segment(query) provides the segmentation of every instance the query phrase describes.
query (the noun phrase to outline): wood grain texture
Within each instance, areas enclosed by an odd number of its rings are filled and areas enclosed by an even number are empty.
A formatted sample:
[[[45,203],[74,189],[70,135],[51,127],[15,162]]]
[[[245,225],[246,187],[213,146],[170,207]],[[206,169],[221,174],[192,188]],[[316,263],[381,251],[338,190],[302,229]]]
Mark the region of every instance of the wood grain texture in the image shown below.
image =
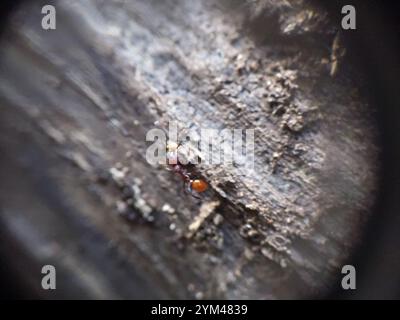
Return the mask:
[[[331,76],[331,44],[340,36],[322,8],[316,8],[306,1],[258,1],[254,2],[194,1],[76,1],[54,1],[57,11],[57,30],[45,31],[40,28],[40,3],[23,4],[11,21],[11,26],[2,41],[0,54],[1,142],[5,172],[1,186],[2,219],[9,231],[40,262],[52,260],[74,284],[63,294],[74,297],[79,286],[84,297],[136,298],[294,298],[323,293],[340,274],[340,268],[356,243],[371,206],[377,178],[376,130],[372,112],[360,91],[362,77],[350,66],[338,63],[335,77]],[[212,188],[201,201],[183,195],[180,181],[164,168],[151,166],[146,161],[146,132],[155,127],[166,129],[170,121],[176,121],[181,129],[255,128],[255,168],[200,164],[198,169]],[[199,218],[201,205],[219,203],[190,237],[186,237],[189,227]]]

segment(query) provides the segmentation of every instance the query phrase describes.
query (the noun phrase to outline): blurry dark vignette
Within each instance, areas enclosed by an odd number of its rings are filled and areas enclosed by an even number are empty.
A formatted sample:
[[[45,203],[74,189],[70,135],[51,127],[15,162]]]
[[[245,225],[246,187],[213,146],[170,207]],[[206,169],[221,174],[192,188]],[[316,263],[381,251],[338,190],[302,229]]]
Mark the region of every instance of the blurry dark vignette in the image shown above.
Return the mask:
[[[23,283],[20,283],[18,276],[7,261],[3,257],[3,251],[2,249],[4,245],[13,245],[4,243],[6,240],[4,236],[3,227],[0,222],[0,242],[2,243],[0,246],[0,299],[22,299],[26,297],[31,297],[30,293],[27,294],[24,292],[25,288]],[[0,37],[2,37],[4,29],[7,27],[8,19],[12,13],[18,6],[23,1],[19,0],[5,0],[0,2]],[[0,202],[0,213],[1,215],[2,206]]]
[[[399,90],[400,24],[400,6],[398,1],[383,1],[371,0],[341,1],[319,1],[321,5],[326,6],[339,23],[341,18],[340,9],[343,5],[351,3],[357,8],[357,30],[343,33],[350,54],[348,58],[360,67],[366,69],[369,76],[369,86],[370,100],[377,105],[383,153],[378,200],[374,208],[374,213],[369,223],[361,245],[348,263],[357,266],[357,291],[345,291],[340,288],[340,278],[338,278],[337,285],[326,298],[340,299],[363,298],[377,298],[400,299],[400,232],[398,232],[400,225],[399,191],[400,179],[399,173],[400,153],[399,143],[400,139]],[[18,275],[0,255],[0,299],[34,298],[34,294],[25,292],[24,284],[20,282]],[[3,0],[0,3],[0,18],[2,31],[7,25],[7,17],[23,1]],[[2,228],[0,224],[0,254],[3,246],[13,246],[3,238]],[[380,61],[371,61],[375,57]]]

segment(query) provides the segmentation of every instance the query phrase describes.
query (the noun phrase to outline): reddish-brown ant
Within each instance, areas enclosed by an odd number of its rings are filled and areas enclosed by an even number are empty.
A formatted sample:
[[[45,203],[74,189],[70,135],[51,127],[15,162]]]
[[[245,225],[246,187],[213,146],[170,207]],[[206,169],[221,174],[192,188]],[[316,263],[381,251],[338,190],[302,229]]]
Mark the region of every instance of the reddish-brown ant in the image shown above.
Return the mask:
[[[202,193],[208,189],[208,184],[202,179],[197,177],[193,170],[194,165],[190,163],[184,164],[179,161],[178,152],[178,148],[183,144],[178,144],[169,142],[167,146],[167,162],[170,169],[183,179],[184,185],[185,190],[190,193],[194,197],[200,199],[200,198],[192,192],[194,191],[197,193]]]

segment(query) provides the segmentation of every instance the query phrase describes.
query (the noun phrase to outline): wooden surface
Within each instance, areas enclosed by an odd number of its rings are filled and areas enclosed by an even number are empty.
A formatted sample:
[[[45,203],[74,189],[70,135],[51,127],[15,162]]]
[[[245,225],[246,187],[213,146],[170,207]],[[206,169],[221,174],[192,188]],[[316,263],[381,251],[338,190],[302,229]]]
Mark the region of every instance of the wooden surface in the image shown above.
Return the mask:
[[[10,28],[3,37],[0,51],[1,159],[2,176],[0,187],[3,225],[21,253],[13,260],[17,271],[32,263],[25,275],[35,289],[41,264],[51,263],[57,266],[59,281],[57,296],[62,297],[116,298],[290,298],[323,294],[340,275],[340,269],[356,243],[373,201],[377,177],[376,129],[373,115],[361,90],[362,76],[335,54],[345,51],[338,32],[322,8],[312,7],[308,1],[258,1],[249,3],[216,1],[88,1],[54,1],[57,11],[57,29],[49,32],[41,29],[40,5],[24,3],[12,19]],[[198,169],[212,188],[200,201],[183,194],[180,180],[164,168],[149,165],[145,158],[147,131],[153,128],[167,129],[168,121],[176,121],[180,128],[255,128],[255,168],[200,165]],[[211,212],[194,233],[189,228],[210,205]]]

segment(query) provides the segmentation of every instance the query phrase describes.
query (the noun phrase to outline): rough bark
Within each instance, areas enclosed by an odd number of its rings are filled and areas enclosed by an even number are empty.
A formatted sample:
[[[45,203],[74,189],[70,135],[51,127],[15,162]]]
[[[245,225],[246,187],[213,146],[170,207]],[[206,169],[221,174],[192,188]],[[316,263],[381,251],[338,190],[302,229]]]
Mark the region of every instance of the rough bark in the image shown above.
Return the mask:
[[[154,298],[290,298],[322,293],[340,274],[340,268],[356,243],[372,202],[376,179],[377,153],[375,127],[368,104],[361,94],[359,74],[341,60],[345,51],[336,27],[330,23],[326,12],[306,1],[258,1],[254,2],[192,1],[57,1],[57,30],[41,30],[40,4],[24,4],[13,18],[1,44],[0,69],[2,174],[1,191],[2,221],[16,242],[37,264],[28,277],[34,279],[37,266],[51,261],[60,269],[60,296]],[[166,129],[169,121],[176,121],[182,128],[255,128],[255,168],[199,164],[198,169],[212,188],[200,201],[183,194],[180,180],[162,167],[150,166],[145,159],[147,131],[155,127]]]

